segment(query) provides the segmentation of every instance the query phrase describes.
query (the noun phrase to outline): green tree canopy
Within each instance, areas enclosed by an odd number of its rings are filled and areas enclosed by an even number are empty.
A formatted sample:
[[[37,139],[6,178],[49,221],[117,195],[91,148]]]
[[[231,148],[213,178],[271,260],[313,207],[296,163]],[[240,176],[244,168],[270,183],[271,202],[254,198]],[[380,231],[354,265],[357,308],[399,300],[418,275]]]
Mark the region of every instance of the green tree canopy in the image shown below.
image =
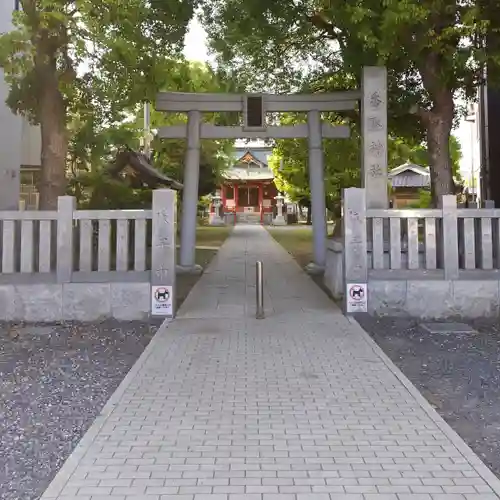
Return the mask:
[[[32,121],[41,125],[42,142],[40,204],[42,208],[54,208],[59,194],[64,194],[66,183],[65,173],[70,131],[68,126],[73,114],[85,121],[116,123],[121,121],[129,106],[143,100],[150,100],[165,81],[173,64],[180,57],[187,26],[192,16],[196,0],[127,0],[126,5],[120,0],[20,0],[22,10],[15,15],[16,29],[0,37],[0,64],[4,69],[11,86],[8,103],[15,112],[28,116]]]
[[[285,91],[303,88],[305,82],[315,91],[333,90],[332,79],[338,84],[338,72],[345,74],[345,87],[359,85],[362,66],[383,64],[388,67],[390,132],[398,136],[409,136],[417,142],[427,141],[434,202],[438,202],[441,196],[454,191],[449,143],[452,127],[460,111],[455,107],[454,98],[459,96],[469,99],[475,98],[477,85],[482,81],[484,63],[498,66],[499,54],[493,50],[486,50],[484,44],[485,32],[493,29],[489,21],[491,12],[500,10],[500,1],[422,0],[357,0],[285,0],[278,2],[263,0],[206,0],[204,18],[211,44],[221,63],[227,64],[251,86]]]
[[[413,163],[425,167],[430,167],[431,160],[427,146],[425,142],[414,142],[402,137],[389,138],[389,170],[407,162]],[[450,146],[449,144],[451,162],[452,174],[456,180],[461,180],[460,169],[460,162],[462,158],[462,152],[460,144],[455,135],[450,135]]]
[[[129,119],[116,123],[110,123],[96,119],[88,114],[88,108],[83,108],[82,114],[73,113],[67,129],[71,131],[69,145],[71,164],[71,189],[83,203],[90,198],[93,187],[98,186],[103,191],[102,184],[106,178],[106,168],[114,159],[117,153],[126,146],[135,150],[141,149],[144,137],[144,103],[137,102],[119,111]],[[200,92],[235,91],[233,83],[204,65],[179,61],[171,66],[168,79],[159,90]],[[232,143],[228,140],[203,140],[201,151],[199,194],[202,196],[212,192],[221,174],[228,166]],[[152,142],[152,160],[155,167],[167,175],[182,182],[184,173],[184,157],[187,143],[185,139],[161,139],[155,136]],[[151,130],[156,131],[163,126],[173,125],[186,122],[186,114],[178,113],[168,113],[151,110],[150,116]],[[205,116],[205,120],[214,123],[228,123],[228,117],[216,113]],[[121,189],[114,190],[113,182],[109,192],[115,192],[128,202],[128,197],[124,197]],[[143,197],[137,203],[143,203]]]
[[[329,140],[324,141],[326,207],[339,217],[342,188],[360,186],[361,159],[360,150],[361,139],[356,127],[351,124],[351,135],[349,139]],[[279,190],[286,193],[293,201],[306,205],[310,203],[310,195],[308,165],[308,147],[305,139],[283,139],[276,142],[270,162],[271,167],[276,175],[275,182]],[[413,141],[407,138],[390,136],[388,142],[388,152],[389,170],[408,162],[412,162],[425,167],[429,166],[430,159],[425,143]],[[459,165],[461,157],[460,143],[452,135],[450,147],[452,153],[454,174],[459,178]],[[291,113],[282,116],[281,124],[293,124],[305,121],[305,117]]]

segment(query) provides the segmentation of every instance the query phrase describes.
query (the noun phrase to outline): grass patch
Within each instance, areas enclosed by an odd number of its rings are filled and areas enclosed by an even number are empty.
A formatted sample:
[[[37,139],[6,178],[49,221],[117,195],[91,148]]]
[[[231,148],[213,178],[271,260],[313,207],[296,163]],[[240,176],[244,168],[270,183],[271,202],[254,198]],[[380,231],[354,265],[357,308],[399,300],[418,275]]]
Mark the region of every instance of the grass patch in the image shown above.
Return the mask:
[[[286,226],[284,227],[271,227],[266,229],[272,236],[296,261],[303,268],[313,261],[313,237],[312,226]],[[319,275],[311,275],[312,280],[331,298],[331,294],[325,286],[323,282],[323,274]],[[330,223],[327,229],[328,235],[333,232],[334,226]]]
[[[214,227],[216,226],[198,226],[196,233],[196,246],[195,259],[196,263],[204,268],[209,264],[232,230],[232,226]],[[180,307],[183,302],[186,298],[193,287],[199,279],[201,275],[195,275],[183,274],[177,276],[177,291],[176,295],[177,301],[177,307]],[[180,249],[177,247],[177,262],[179,262],[179,255]]]
[[[197,229],[196,238],[196,242],[197,246],[213,246],[219,248],[225,240],[232,230],[232,226],[199,226]]]
[[[291,254],[301,267],[304,267],[312,261],[313,255],[313,235],[311,226],[303,227],[305,226],[286,226],[284,227],[276,227],[268,228],[268,231],[279,244],[290,254]]]

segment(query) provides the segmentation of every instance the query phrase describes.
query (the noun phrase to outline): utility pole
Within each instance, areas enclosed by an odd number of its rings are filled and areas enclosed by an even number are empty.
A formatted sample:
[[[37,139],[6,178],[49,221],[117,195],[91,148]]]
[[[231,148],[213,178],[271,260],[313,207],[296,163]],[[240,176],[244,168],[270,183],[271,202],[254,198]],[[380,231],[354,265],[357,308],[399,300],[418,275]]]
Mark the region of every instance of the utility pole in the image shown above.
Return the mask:
[[[474,129],[476,124],[475,108],[473,104],[469,109],[465,121],[470,124],[470,162],[471,160],[470,185],[472,192],[473,202],[479,202],[477,185],[476,181],[475,162],[475,138]]]
[[[143,138],[143,151],[146,156],[150,159],[151,155],[151,144],[152,138],[151,129],[150,102],[144,102],[144,115]]]

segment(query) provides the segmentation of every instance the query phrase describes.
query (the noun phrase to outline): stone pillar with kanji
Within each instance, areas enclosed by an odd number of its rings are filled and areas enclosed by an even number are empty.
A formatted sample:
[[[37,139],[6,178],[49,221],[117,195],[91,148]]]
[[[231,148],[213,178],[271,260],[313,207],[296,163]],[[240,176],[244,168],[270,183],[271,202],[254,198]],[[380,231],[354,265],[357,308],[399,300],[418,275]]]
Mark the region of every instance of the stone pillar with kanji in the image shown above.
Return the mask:
[[[387,126],[387,70],[383,67],[364,67],[363,72],[362,97],[362,185],[366,190],[366,205],[368,209],[385,209],[389,207],[388,192],[388,166],[387,143],[388,139]]]

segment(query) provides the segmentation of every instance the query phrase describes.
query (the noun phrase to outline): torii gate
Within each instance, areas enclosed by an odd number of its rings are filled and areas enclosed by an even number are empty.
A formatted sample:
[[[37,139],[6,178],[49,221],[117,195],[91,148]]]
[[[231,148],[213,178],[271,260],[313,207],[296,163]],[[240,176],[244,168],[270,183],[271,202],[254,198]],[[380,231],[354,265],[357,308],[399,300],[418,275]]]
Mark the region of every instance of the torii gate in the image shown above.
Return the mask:
[[[360,100],[362,115],[362,183],[366,190],[367,208],[388,208],[387,149],[387,73],[385,67],[364,67],[361,90],[342,91],[330,93],[278,95],[264,94],[237,94],[160,92],[157,97],[156,110],[168,112],[183,112],[188,114],[187,124],[160,127],[159,138],[187,138],[185,164],[181,230],[180,269],[186,272],[200,272],[195,262],[196,231],[200,151],[200,139],[242,138],[257,139],[309,138],[309,174],[313,231],[314,261],[308,266],[309,272],[322,271],[325,265],[327,236],[322,139],[340,139],[349,137],[349,128],[345,126],[335,126],[322,122],[320,112],[354,110]],[[224,111],[241,112],[244,116],[243,126],[219,126],[202,122],[201,112],[220,112]],[[307,112],[307,123],[290,126],[266,126],[266,116],[267,112]]]

